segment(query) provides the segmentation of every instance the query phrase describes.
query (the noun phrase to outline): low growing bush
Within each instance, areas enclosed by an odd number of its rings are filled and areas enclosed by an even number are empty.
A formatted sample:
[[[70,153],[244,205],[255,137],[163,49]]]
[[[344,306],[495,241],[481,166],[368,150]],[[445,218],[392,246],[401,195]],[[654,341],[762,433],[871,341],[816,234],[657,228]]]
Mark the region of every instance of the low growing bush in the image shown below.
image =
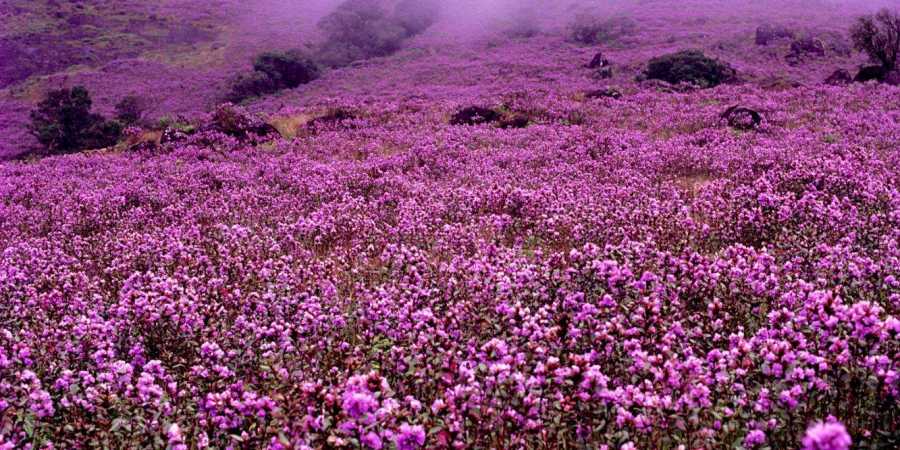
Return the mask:
[[[761,46],[765,46],[775,41],[786,39],[793,39],[795,36],[795,32],[786,26],[778,24],[763,24],[756,29],[755,38],[755,43]]]
[[[885,73],[895,69],[897,58],[900,53],[900,13],[886,9],[883,9],[873,16],[865,16],[858,18],[856,22],[851,29],[851,37],[856,49],[867,54],[872,62],[879,64],[884,68]]]
[[[578,16],[570,26],[570,40],[578,43],[590,45],[599,44],[608,44],[635,33],[637,29],[637,25],[635,21],[626,17],[618,17],[606,19],[602,19],[590,14],[583,14]]]
[[[124,127],[119,122],[106,120],[103,116],[91,112],[92,100],[89,93],[84,87],[78,86],[70,89],[52,90],[30,115],[31,121],[28,129],[50,153],[66,153],[91,148],[100,148],[114,145],[121,136]]]
[[[420,34],[436,23],[440,15],[440,4],[435,0],[403,0],[396,5],[393,15],[394,20],[406,30],[407,36],[412,36]]]
[[[324,66],[335,67],[345,66],[357,60],[387,56],[401,49],[404,41],[427,30],[440,18],[440,4],[435,0],[401,0],[390,15],[378,2],[367,0],[346,0],[332,12],[321,19],[317,25],[326,37],[315,52],[315,60]]]
[[[699,50],[684,50],[675,53],[663,55],[650,60],[644,74],[647,79],[656,79],[675,84],[688,83],[704,88],[712,87],[734,79],[737,72],[728,64],[709,57]]]
[[[356,60],[390,55],[400,49],[403,41],[409,36],[409,32],[400,21],[391,19],[380,6],[370,1],[362,0],[348,0],[339,6],[336,10],[319,21],[318,26],[327,38],[317,52],[317,60],[326,65],[335,67],[344,66]]]
[[[139,123],[143,118],[145,106],[142,99],[134,95],[130,95],[123,98],[115,107],[116,115],[116,119],[125,126],[130,126]]]
[[[293,88],[310,82],[318,78],[320,74],[317,64],[301,52],[296,50],[285,52],[266,52],[257,56],[253,64],[254,72],[240,75],[232,82],[231,91],[227,97],[228,102],[239,103],[247,99],[272,94],[283,89]]]

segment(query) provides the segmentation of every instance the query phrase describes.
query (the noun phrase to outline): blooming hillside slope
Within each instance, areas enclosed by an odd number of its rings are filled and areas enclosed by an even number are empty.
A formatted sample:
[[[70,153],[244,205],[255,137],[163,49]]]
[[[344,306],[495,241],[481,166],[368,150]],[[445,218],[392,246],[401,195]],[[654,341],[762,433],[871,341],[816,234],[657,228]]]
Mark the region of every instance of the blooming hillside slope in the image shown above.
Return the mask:
[[[395,56],[343,69],[300,89],[250,105],[277,123],[294,121],[289,137],[244,141],[209,130],[148,150],[112,150],[0,164],[0,440],[9,448],[564,448],[849,448],[897,448],[900,424],[900,88],[880,84],[772,86],[763,73],[747,82],[684,92],[665,92],[618,71],[619,95],[594,98],[584,92],[605,86],[582,68],[594,51],[541,36],[528,40],[443,49],[441,53],[412,49]],[[528,117],[527,128],[449,124],[452,115],[470,104]],[[730,123],[722,112],[741,104],[762,115],[756,127]],[[628,68],[660,52],[654,47],[610,54]],[[347,113],[330,122],[307,120],[337,109]]]

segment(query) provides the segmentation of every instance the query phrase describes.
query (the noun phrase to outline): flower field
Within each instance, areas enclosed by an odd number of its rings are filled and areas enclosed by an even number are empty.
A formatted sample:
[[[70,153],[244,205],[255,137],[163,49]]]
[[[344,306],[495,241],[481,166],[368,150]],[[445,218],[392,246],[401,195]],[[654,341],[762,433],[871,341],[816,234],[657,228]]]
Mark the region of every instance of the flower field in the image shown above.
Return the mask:
[[[855,56],[814,62],[801,87],[777,88],[765,84],[766,58],[741,55],[747,47],[722,50],[751,81],[690,92],[663,92],[635,81],[628,70],[673,44],[653,33],[654,40],[609,52],[625,69],[615,75],[622,98],[589,98],[583,93],[599,84],[582,67],[594,52],[553,37],[405,52],[336,71],[311,84],[247,106],[271,119],[295,119],[329,108],[347,109],[352,119],[312,126],[268,142],[247,142],[206,130],[157,151],[110,150],[0,163],[0,448],[295,449],[320,448],[737,449],[891,449],[900,447],[900,89],[879,83],[826,86],[818,79]],[[473,103],[529,114],[528,128],[449,125],[451,114]],[[730,127],[720,114],[731,105],[748,105],[764,118],[750,131]]]

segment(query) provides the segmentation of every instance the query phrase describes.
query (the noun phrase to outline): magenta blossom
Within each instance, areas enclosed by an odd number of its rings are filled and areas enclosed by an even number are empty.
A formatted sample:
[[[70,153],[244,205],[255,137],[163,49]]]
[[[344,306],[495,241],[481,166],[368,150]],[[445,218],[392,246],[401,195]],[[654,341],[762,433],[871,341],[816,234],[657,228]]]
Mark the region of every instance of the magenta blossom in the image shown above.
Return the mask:
[[[802,450],[845,450],[849,449],[852,442],[851,438],[843,424],[837,421],[825,423],[820,422],[811,426],[807,431],[802,441],[803,446]]]
[[[400,426],[399,433],[396,435],[395,440],[398,450],[416,450],[424,445],[426,436],[423,427],[418,425],[412,426],[404,424]]]

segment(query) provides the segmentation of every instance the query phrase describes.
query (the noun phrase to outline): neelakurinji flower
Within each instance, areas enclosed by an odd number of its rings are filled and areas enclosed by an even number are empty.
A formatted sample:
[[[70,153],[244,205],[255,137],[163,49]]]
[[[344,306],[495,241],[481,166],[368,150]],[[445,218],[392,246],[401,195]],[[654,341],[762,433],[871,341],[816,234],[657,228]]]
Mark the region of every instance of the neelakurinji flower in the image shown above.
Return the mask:
[[[851,435],[885,447],[898,424],[900,301],[900,166],[897,88],[883,84],[821,85],[821,78],[850,57],[816,59],[798,67],[782,66],[746,37],[746,20],[763,20],[753,5],[691,0],[692,8],[673,9],[658,1],[628,10],[640,22],[665,18],[667,28],[639,26],[633,39],[605,52],[620,65],[621,98],[592,98],[597,83],[582,66],[597,50],[568,44],[551,31],[525,39],[440,45],[329,72],[320,82],[247,104],[250,113],[264,113],[288,137],[248,142],[210,130],[200,110],[191,118],[201,125],[192,136],[167,136],[154,148],[106,151],[0,163],[0,430],[11,448],[35,445],[35,435],[65,449],[98,439],[126,448],[154,442],[210,448],[318,448],[356,445],[367,448],[659,447],[661,436],[706,447],[802,446],[809,413],[844,405],[846,385],[857,386],[852,410],[842,411],[843,429],[826,419],[805,436],[811,448],[847,448]],[[733,58],[750,75],[746,82],[693,91],[634,81],[628,71],[654,56],[667,35],[710,33],[709,49]],[[530,117],[528,127],[452,126],[447,117],[475,103]],[[754,131],[731,130],[718,116],[731,104],[749,104],[766,116]],[[164,71],[163,63],[110,64],[105,79],[87,69],[69,76],[94,83],[123,83],[124,71]],[[216,97],[206,75],[194,74],[183,83],[160,83],[165,90],[195,89],[203,101]],[[0,131],[28,113],[14,102],[0,99]],[[832,25],[844,4],[805,20],[811,29]],[[324,120],[336,108],[352,113],[354,120]],[[159,102],[185,112],[194,109],[179,99]],[[760,79],[775,69],[791,80]],[[442,44],[437,36],[421,35],[422,44]]]
[[[835,421],[828,422],[819,422],[814,424],[808,428],[802,440],[803,450],[848,450],[853,441],[842,423]]]
[[[426,437],[423,427],[419,425],[414,425],[402,424],[394,437],[398,450],[414,450],[420,448],[424,445]]]

